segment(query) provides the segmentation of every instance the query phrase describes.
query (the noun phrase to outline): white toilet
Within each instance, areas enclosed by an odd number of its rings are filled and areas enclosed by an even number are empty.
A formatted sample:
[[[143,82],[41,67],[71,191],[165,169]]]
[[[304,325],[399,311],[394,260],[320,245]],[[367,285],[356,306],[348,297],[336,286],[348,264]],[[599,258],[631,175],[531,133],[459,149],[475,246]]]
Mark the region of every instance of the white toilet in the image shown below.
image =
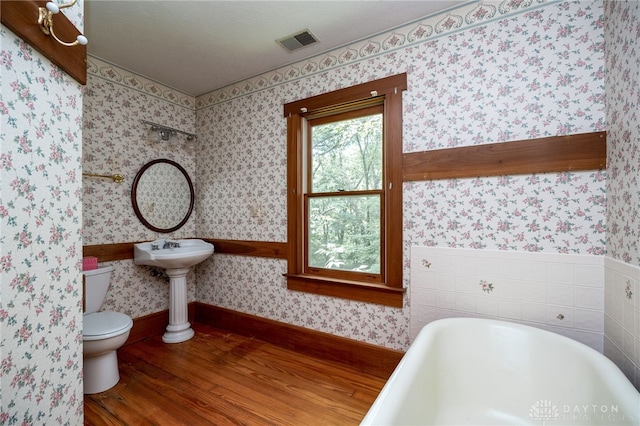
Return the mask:
[[[84,394],[93,394],[105,391],[116,385],[119,380],[119,372],[116,350],[126,342],[133,324],[130,317],[121,313],[110,311],[99,311],[106,296],[109,287],[113,266],[104,264],[93,270],[83,271],[84,283],[85,311],[83,317],[83,326]]]

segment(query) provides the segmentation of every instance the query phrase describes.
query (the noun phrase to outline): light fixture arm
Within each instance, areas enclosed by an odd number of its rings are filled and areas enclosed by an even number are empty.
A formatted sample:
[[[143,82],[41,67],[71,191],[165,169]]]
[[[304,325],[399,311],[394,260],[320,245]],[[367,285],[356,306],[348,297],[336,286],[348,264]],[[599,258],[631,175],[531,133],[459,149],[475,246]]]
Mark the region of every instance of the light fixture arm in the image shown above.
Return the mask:
[[[53,2],[47,2],[46,7],[39,7],[39,12],[38,23],[44,34],[52,36],[56,41],[65,46],[71,47],[79,44],[84,45],[88,44],[88,39],[82,34],[78,35],[74,42],[65,42],[61,40],[55,35],[53,27],[53,15],[57,14],[62,9],[70,7],[76,4],[77,0],[72,0],[71,2],[59,5]]]
[[[185,135],[186,135],[188,140],[194,140],[198,137],[194,134],[190,133],[180,130],[166,126],[155,123],[146,120],[142,120],[141,119],[142,123],[149,125],[153,128],[157,129],[159,131],[166,131],[179,133]]]

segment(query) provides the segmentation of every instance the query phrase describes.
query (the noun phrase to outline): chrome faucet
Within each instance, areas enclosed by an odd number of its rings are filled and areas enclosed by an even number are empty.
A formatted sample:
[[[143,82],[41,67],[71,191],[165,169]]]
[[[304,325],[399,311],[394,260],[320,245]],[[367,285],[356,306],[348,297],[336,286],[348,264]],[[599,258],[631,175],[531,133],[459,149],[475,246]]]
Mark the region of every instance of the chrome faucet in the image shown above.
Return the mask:
[[[178,248],[180,247],[180,243],[175,241],[165,240],[163,247],[163,249],[172,248]]]

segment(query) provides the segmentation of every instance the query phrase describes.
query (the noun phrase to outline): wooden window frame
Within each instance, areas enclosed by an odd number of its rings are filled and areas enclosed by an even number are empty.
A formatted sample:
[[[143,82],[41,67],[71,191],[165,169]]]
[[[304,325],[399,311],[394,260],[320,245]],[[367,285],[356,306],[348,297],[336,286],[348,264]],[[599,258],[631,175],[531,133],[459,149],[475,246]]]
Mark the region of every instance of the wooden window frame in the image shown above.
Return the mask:
[[[285,104],[284,115],[287,119],[287,178],[288,260],[287,289],[397,307],[403,307],[403,279],[402,212],[403,208],[402,195],[402,92],[407,89],[406,73],[404,73]],[[381,236],[384,240],[384,263],[381,267],[382,283],[341,279],[304,272],[304,182],[305,164],[306,118],[333,114],[366,107],[367,102],[375,105],[383,98],[384,166],[383,196],[385,211],[384,218],[385,230]]]

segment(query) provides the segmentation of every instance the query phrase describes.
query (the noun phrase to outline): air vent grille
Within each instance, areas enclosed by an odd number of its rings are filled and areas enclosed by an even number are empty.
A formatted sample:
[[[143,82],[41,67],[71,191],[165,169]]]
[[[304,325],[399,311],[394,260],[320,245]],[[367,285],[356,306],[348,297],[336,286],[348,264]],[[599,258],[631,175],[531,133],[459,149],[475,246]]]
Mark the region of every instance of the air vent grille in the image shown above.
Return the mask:
[[[276,40],[279,44],[289,52],[292,52],[303,47],[316,43],[319,40],[307,29],[304,30],[278,40]]]

